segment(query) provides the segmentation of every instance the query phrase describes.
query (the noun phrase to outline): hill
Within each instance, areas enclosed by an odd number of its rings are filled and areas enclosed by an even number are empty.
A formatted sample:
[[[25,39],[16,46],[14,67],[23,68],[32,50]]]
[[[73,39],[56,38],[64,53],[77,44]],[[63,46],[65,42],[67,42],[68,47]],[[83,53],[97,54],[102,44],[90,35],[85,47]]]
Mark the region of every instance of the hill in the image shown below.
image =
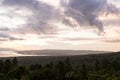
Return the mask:
[[[105,60],[106,59],[110,61],[115,60],[120,61],[120,52],[113,52],[111,53],[106,53],[108,54],[104,53],[100,54],[95,54],[81,55],[76,55],[72,56],[74,55],[66,56],[26,56],[22,57],[21,55],[21,57],[17,57],[18,60],[20,64],[28,65],[33,64],[46,64],[50,62],[57,62],[61,60],[63,61],[64,60],[68,57],[69,57],[72,64],[75,65],[80,65],[84,63],[91,64],[95,62],[95,60]],[[4,59],[2,60],[7,59],[14,59],[12,57],[4,58],[1,57],[0,59]]]
[[[110,52],[106,51],[99,51],[85,50],[28,50],[24,51],[18,51],[19,54],[26,55],[31,55],[44,56],[64,56],[77,55],[81,55],[94,54],[108,53]]]
[[[8,60],[8,58],[2,58],[0,59],[4,59],[4,61],[0,60],[0,79],[3,80],[51,80],[49,79],[54,80],[120,80],[120,52],[115,52],[117,53],[101,54],[91,54],[87,55],[71,56],[40,56],[26,57],[10,58],[10,56]],[[51,62],[52,61],[54,62]]]

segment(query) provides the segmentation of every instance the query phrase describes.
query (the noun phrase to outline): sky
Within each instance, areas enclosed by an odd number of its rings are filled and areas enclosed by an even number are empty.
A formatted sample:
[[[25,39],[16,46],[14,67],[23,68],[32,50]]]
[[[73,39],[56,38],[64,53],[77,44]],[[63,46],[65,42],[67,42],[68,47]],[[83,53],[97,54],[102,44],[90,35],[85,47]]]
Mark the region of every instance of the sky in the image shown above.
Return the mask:
[[[120,0],[0,0],[0,48],[8,48],[18,50],[31,50],[54,49],[58,49],[77,50],[89,50],[110,51],[120,51],[120,4]]]

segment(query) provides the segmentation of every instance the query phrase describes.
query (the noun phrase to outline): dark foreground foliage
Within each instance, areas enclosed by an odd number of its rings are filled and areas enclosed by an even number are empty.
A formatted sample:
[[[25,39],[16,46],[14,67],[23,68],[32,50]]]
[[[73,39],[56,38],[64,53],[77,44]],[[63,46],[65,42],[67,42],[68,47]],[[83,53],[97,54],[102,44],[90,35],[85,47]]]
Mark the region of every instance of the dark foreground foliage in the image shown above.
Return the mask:
[[[24,65],[18,64],[17,58],[13,58],[12,60],[6,59],[8,60],[0,60],[0,80],[120,80],[120,65],[119,61],[115,60],[111,60],[111,61],[107,59],[99,60],[95,59],[93,64],[87,64],[85,63],[78,66],[74,66],[70,63],[70,59],[68,58],[67,58],[64,60],[56,62],[51,62],[45,65],[37,64],[28,65]]]

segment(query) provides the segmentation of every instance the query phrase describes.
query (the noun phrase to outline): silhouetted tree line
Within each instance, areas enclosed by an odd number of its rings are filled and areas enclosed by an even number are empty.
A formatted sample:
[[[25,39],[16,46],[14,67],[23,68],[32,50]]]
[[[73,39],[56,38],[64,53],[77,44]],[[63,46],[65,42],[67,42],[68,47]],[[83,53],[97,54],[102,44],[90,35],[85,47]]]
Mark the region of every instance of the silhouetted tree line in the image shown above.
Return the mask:
[[[81,66],[72,67],[74,66],[70,63],[70,59],[68,58],[64,59],[66,60],[61,61],[54,63],[56,62],[51,62],[48,64],[44,65],[44,66],[40,64],[32,65],[22,65],[18,64],[18,62],[17,58],[14,58],[11,60],[8,59],[4,61],[2,60],[0,60],[0,80],[120,80],[120,65],[119,61],[115,60],[114,61],[110,61],[106,59],[100,61],[95,59],[94,64],[81,64]]]

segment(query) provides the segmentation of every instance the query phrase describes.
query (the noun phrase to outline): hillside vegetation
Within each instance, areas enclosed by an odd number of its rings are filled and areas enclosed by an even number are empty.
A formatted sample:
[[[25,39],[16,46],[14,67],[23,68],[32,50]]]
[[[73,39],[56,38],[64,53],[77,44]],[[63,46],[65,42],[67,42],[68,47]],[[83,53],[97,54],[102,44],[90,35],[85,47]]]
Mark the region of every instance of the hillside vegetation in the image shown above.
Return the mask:
[[[40,57],[35,56],[33,57],[27,57],[9,58],[1,58],[0,63],[0,80],[120,80],[120,52],[116,52],[118,53],[103,54],[99,54],[95,55],[95,54],[90,55],[74,56],[62,56]]]

